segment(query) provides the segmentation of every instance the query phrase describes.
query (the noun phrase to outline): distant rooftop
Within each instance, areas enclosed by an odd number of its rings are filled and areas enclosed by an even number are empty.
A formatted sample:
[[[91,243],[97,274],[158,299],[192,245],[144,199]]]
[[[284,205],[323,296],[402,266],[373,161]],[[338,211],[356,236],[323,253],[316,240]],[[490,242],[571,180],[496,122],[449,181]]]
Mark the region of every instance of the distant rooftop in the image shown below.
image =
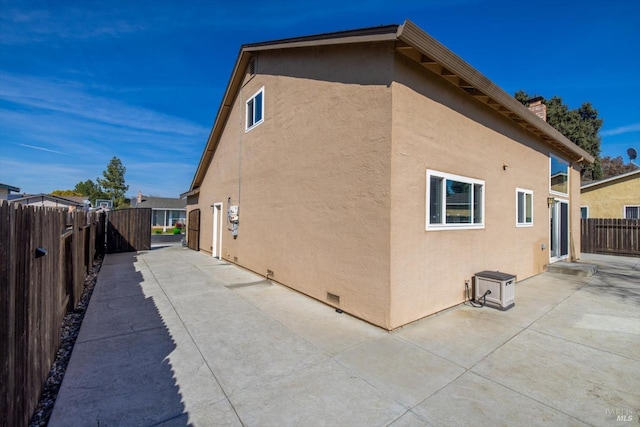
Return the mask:
[[[139,197],[140,201],[135,197],[131,199],[131,207],[142,208],[169,209],[186,209],[186,199],[145,196],[143,195]]]
[[[12,192],[20,192],[20,188],[13,186],[1,183],[0,182],[0,187],[1,189],[5,189]]]

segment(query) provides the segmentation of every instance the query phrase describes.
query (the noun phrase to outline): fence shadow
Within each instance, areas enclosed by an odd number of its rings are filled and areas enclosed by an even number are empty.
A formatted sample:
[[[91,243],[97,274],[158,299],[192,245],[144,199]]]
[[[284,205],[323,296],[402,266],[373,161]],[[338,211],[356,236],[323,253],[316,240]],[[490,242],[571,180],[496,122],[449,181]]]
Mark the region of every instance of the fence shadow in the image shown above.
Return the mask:
[[[159,286],[151,274],[139,265],[137,253],[107,254],[93,294],[48,426],[89,425],[158,425],[188,426],[188,418],[169,358],[177,347],[160,310],[163,303]]]

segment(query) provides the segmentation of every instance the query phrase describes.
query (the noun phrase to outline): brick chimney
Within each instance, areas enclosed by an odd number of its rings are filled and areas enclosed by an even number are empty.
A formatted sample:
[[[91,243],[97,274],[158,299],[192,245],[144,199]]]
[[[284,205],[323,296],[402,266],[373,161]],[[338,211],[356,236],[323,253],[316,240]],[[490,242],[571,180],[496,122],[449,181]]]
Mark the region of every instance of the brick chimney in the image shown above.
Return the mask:
[[[142,201],[142,194],[140,190],[137,195],[137,202],[139,205]]]
[[[529,110],[536,114],[539,117],[546,122],[547,117],[546,112],[546,105],[542,103],[543,97],[536,97],[527,101]]]

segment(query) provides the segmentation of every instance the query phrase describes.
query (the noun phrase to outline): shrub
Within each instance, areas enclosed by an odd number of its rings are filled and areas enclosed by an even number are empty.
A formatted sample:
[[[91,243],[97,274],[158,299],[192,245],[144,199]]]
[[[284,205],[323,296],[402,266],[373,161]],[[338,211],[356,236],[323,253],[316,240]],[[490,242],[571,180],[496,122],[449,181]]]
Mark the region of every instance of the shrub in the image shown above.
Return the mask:
[[[162,229],[155,229],[154,232],[156,234],[162,234]]]
[[[177,227],[173,229],[173,233],[174,235],[176,234],[180,234],[181,232],[180,228],[177,228]]]

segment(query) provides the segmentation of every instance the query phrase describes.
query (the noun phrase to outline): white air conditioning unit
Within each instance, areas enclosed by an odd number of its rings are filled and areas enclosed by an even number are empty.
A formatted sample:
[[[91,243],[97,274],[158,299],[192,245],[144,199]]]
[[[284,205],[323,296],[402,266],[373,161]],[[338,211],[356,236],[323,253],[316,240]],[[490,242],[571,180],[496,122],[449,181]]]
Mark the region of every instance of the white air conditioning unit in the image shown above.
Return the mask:
[[[475,274],[475,298],[476,302],[484,304],[485,302],[495,305],[503,311],[515,306],[515,285],[516,277],[513,275],[496,271],[483,271]]]

